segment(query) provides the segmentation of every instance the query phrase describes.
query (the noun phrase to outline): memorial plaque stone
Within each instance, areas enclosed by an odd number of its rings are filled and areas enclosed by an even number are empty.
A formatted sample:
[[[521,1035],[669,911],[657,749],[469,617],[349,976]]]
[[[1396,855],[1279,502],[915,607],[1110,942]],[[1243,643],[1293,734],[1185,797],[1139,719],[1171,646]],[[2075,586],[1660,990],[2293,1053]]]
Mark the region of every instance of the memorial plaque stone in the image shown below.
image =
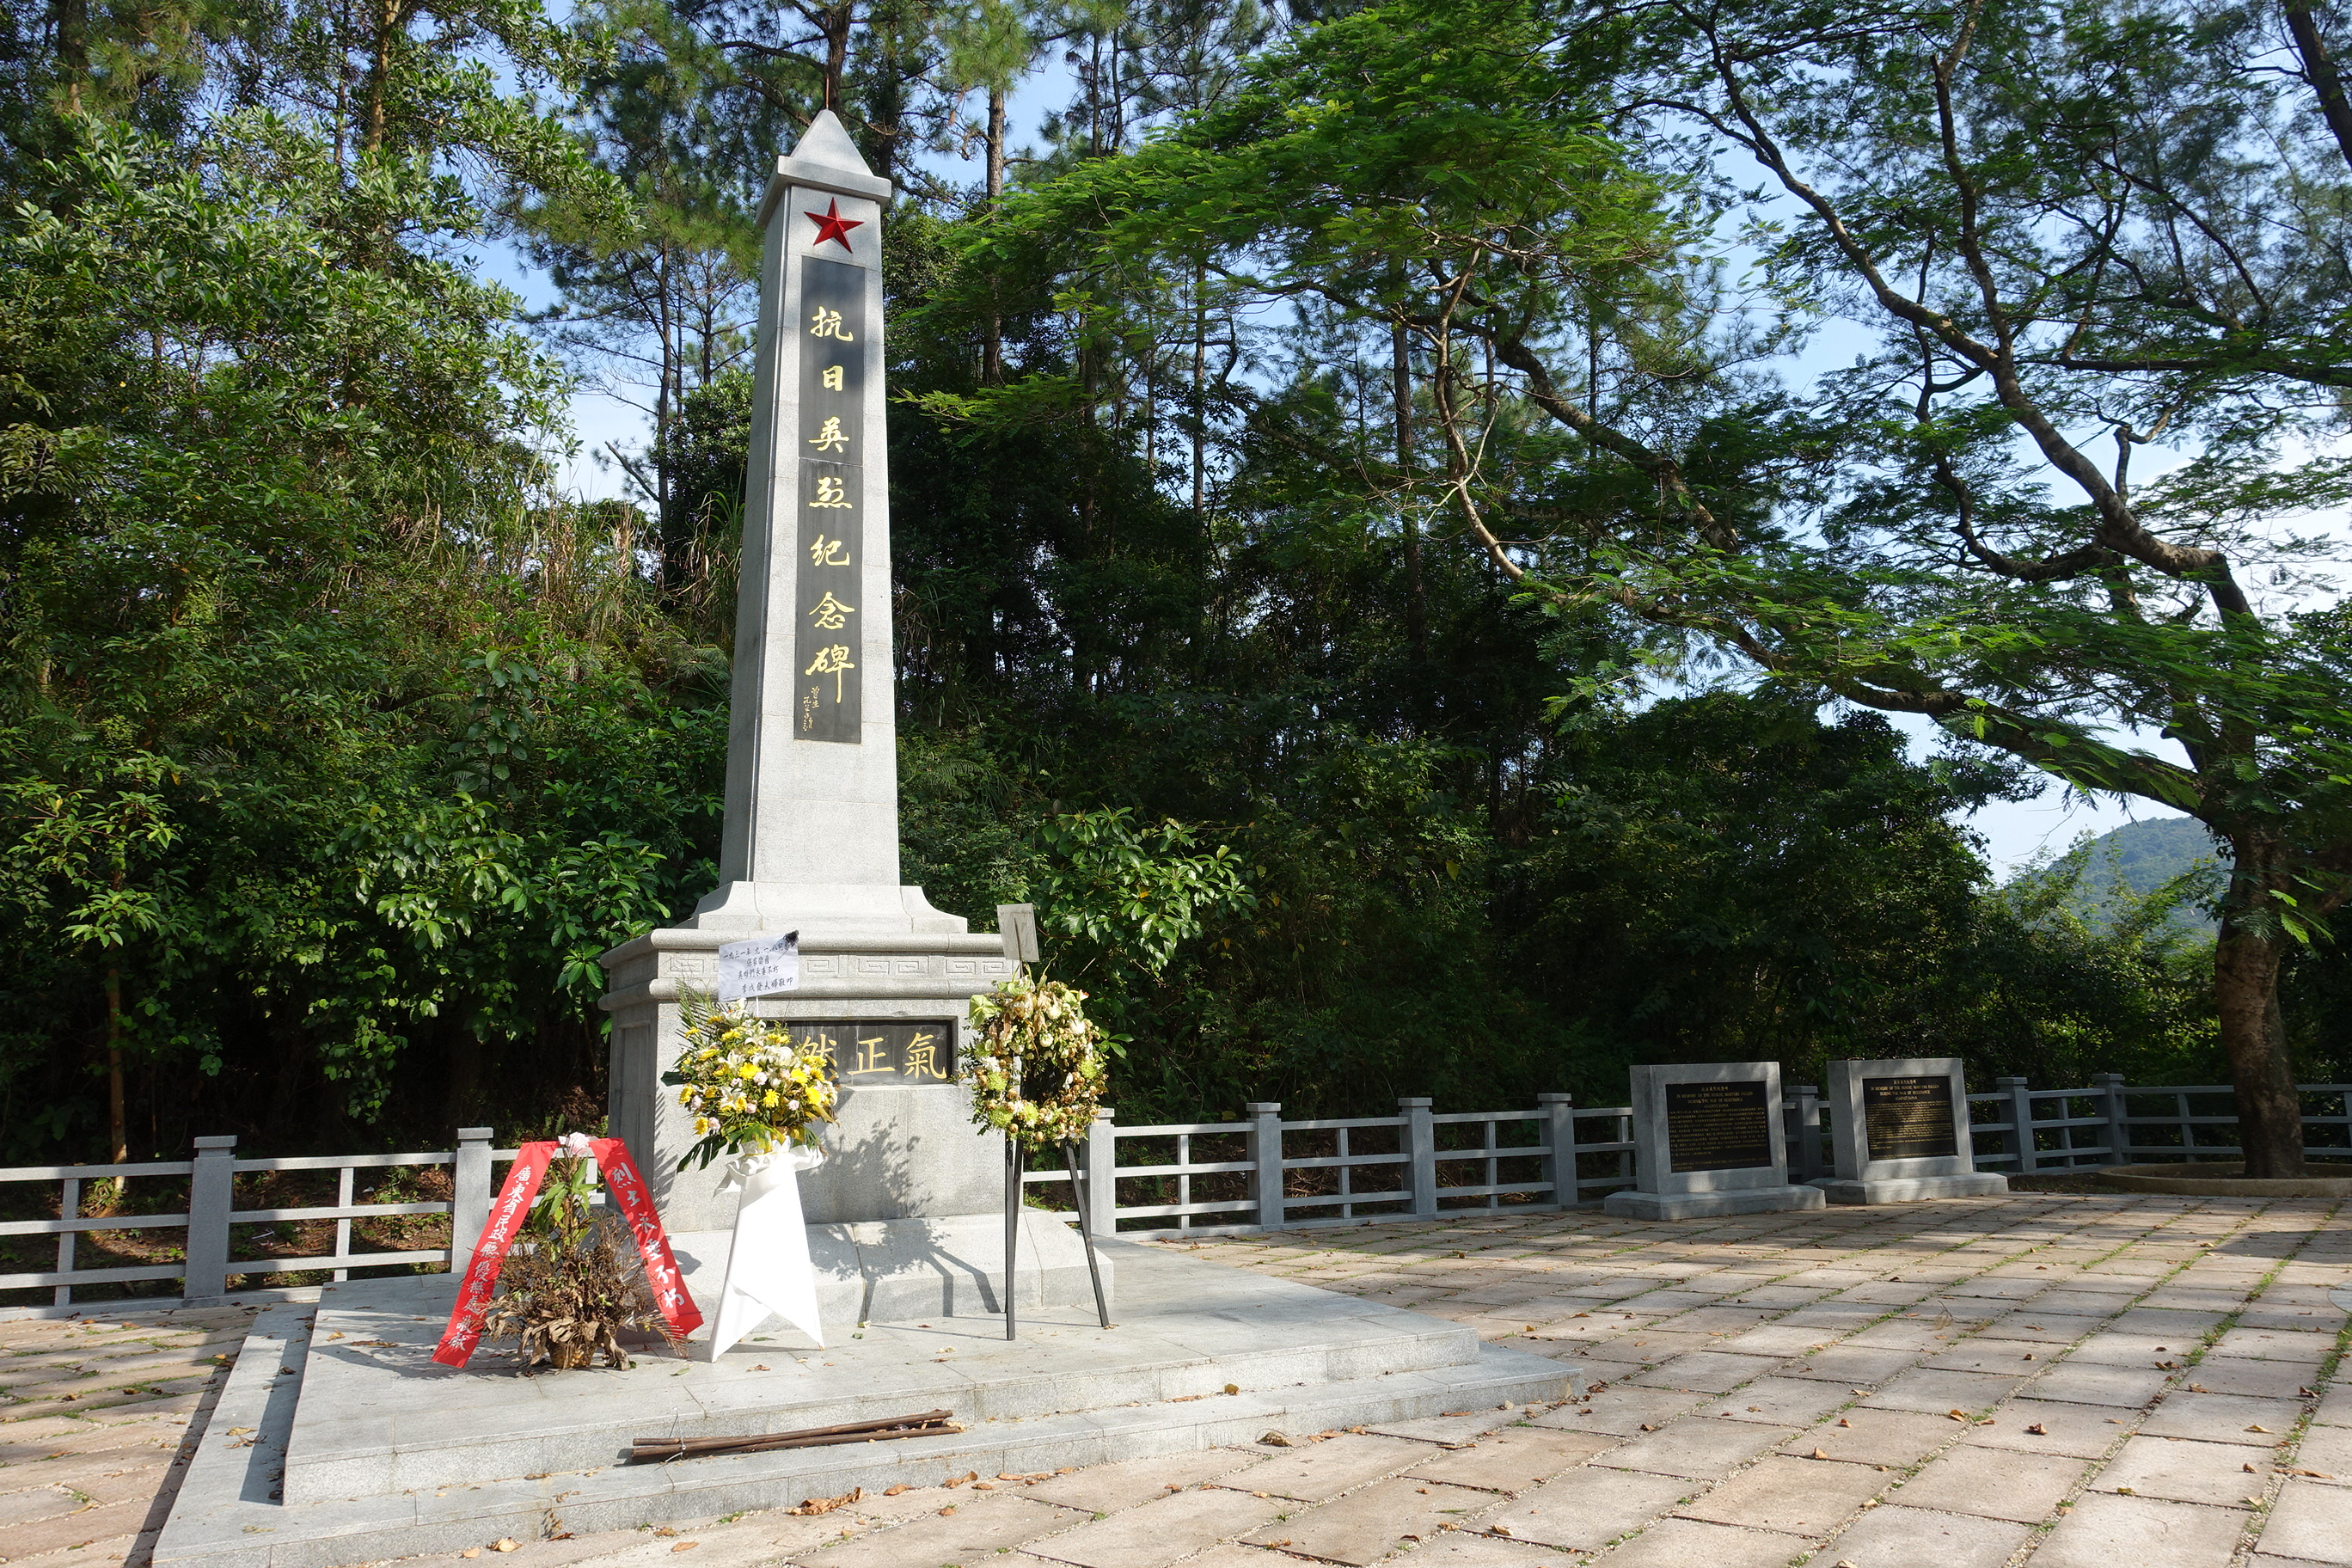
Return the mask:
[[[1868,1153],[1873,1161],[1953,1157],[1958,1152],[1951,1081],[1944,1076],[1908,1075],[1863,1079],[1864,1129]]]
[[[1823,1201],[1818,1188],[1788,1182],[1779,1067],[1771,1061],[1635,1068],[1631,1070],[1636,1189],[1612,1194],[1602,1203],[1605,1213],[1633,1218],[1673,1219],[1819,1207]]]
[[[1964,1074],[1957,1058],[1912,1058],[1831,1062],[1823,1107],[1830,1121],[1835,1173],[1816,1183],[1833,1203],[1857,1205],[1944,1197],[1994,1195],[2007,1192],[2005,1177],[1974,1170]]]
[[[1773,1156],[1765,1084],[1760,1079],[1722,1083],[1675,1083],[1664,1088],[1670,1173],[1718,1171],[1770,1165]]]

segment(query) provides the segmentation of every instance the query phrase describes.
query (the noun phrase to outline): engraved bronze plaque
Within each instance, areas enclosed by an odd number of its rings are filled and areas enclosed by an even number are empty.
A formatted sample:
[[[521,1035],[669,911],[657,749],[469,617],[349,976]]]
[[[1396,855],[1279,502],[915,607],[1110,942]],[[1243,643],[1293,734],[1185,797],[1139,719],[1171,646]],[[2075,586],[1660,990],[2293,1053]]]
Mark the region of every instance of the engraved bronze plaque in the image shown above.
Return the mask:
[[[837,1079],[845,1087],[942,1083],[955,1080],[954,1025],[947,1019],[912,1022],[792,1022],[789,1028],[793,1044],[821,1042],[833,1051]]]
[[[1865,1078],[1863,1081],[1864,1122],[1868,1159],[1874,1161],[1953,1157],[1958,1152],[1955,1110],[1949,1076],[1939,1074],[1885,1078]]]
[[[1664,1088],[1669,1172],[1681,1173],[1764,1167],[1773,1165],[1766,1084],[1761,1079],[1728,1082],[1668,1084]]]

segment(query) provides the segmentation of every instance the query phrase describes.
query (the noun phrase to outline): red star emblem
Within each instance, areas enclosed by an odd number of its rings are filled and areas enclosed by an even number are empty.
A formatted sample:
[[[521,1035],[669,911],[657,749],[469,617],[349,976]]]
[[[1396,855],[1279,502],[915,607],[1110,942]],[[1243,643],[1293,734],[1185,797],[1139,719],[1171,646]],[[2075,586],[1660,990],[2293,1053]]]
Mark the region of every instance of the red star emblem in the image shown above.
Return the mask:
[[[845,249],[854,249],[846,237],[847,230],[863,226],[864,220],[842,218],[837,213],[837,202],[829,200],[827,212],[822,215],[804,211],[805,216],[818,226],[819,232],[814,243],[820,244],[831,240],[840,243]]]

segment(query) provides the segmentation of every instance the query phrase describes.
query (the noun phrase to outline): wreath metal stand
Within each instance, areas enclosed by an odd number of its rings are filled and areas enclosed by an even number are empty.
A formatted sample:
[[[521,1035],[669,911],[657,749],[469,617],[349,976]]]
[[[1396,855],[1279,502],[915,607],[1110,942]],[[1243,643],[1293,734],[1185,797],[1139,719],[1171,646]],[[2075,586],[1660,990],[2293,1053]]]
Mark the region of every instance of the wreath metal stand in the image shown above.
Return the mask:
[[[1062,1149],[1078,1217],[1078,1226],[1085,1249],[1100,1326],[1106,1330],[1111,1328],[1089,1217],[1089,1183],[1082,1181],[1076,1143],[1065,1141]]]
[[[1018,1230],[1025,1165],[1024,1146],[1019,1138],[1008,1133],[1006,1141],[1005,1254],[1004,1295],[1005,1339],[1013,1342],[1017,1336],[1015,1274]],[[1061,1148],[1074,1199],[1099,1323],[1105,1330],[1112,1327],[1099,1268],[1098,1256],[1090,1227],[1087,1179],[1083,1175],[1075,1142],[1064,1142]]]
[[[1016,1299],[1015,1268],[1019,1215],[1021,1207],[1024,1162],[1021,1140],[1008,1131],[1006,1135],[1005,1253],[1003,1300],[1006,1341],[1016,1338]]]

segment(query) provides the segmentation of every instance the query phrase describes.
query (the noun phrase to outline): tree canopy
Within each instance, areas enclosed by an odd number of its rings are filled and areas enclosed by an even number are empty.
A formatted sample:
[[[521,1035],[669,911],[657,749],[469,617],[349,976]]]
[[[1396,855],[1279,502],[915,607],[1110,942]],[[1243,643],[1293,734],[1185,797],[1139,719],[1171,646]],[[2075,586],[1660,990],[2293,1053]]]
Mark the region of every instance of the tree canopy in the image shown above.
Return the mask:
[[[282,1147],[577,1124],[602,1100],[601,950],[688,910],[713,879],[750,404],[751,218],[774,156],[827,104],[901,192],[888,220],[893,512],[905,873],[957,914],[1036,901],[1055,972],[1097,994],[1123,1119],[1229,1114],[1244,1099],[1341,1115],[1421,1093],[1482,1109],[1554,1089],[1615,1103],[1632,1061],[1961,1055],[1975,1072],[2236,1081],[2256,1163],[2299,1160],[2293,1082],[2352,1069],[2331,918],[2352,890],[2352,633],[2344,601],[2345,232],[2352,151],[2332,9],[2175,0],[1657,3],[817,0],[763,9],[661,0],[341,9],[221,0],[139,10],[0,0],[0,920],[24,957],[0,995],[0,1135],[18,1155],[170,1151],[193,1131],[248,1131]],[[2086,917],[2061,870],[1999,888],[1967,814],[2051,788],[2137,799],[2202,824],[2230,875]],[[593,382],[641,404],[649,438],[614,449],[626,498],[584,502],[560,484],[567,395]],[[532,309],[489,278],[501,250],[542,267],[555,301]],[[1038,91],[1067,94],[1033,132],[1014,111]],[[2206,899],[2219,940],[2167,909]]]

